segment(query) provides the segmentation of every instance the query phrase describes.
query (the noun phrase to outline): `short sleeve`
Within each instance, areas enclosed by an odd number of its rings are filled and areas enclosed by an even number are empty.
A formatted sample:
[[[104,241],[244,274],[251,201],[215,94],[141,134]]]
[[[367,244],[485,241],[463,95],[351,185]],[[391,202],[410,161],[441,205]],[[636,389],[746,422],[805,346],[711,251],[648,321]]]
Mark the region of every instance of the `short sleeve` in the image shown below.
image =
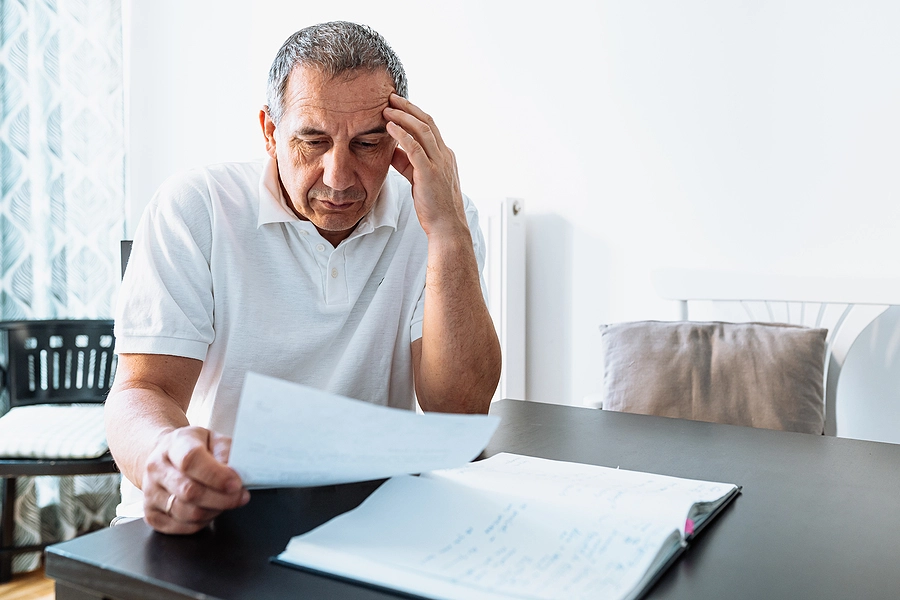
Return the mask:
[[[209,265],[211,249],[211,212],[208,186],[202,171],[194,170],[171,178],[162,185],[143,214],[134,238],[132,250],[119,294],[116,310],[116,348],[118,353],[168,354],[203,360],[214,337],[213,290]]]

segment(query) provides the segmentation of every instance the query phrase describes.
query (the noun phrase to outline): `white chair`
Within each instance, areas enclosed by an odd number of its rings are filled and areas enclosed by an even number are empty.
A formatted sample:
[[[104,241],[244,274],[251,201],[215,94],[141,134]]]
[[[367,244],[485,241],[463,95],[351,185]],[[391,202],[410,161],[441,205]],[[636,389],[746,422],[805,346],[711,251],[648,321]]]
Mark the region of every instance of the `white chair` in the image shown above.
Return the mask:
[[[690,302],[692,319],[786,323],[828,329],[823,387],[825,391],[825,433],[830,436],[839,434],[835,417],[838,381],[847,356],[853,343],[866,327],[891,306],[900,305],[900,281],[885,279],[858,279],[801,277],[673,269],[665,269],[653,273],[653,283],[658,293],[664,298],[681,302],[681,320],[689,320],[688,306]]]

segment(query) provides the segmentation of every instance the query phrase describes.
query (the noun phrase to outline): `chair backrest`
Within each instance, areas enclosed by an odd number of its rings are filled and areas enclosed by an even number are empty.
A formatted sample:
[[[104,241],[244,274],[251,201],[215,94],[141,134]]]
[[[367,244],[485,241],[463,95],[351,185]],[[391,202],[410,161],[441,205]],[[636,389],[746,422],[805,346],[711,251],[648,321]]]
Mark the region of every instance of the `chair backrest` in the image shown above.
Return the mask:
[[[825,390],[826,434],[837,435],[837,425],[835,420],[837,389],[840,373],[852,344],[867,326],[891,306],[900,304],[900,282],[894,280],[800,277],[675,269],[665,269],[653,273],[654,286],[662,297],[680,302],[682,320],[688,320],[690,303],[693,315],[702,310],[708,311],[700,318],[709,319],[715,309],[715,318],[737,321],[757,321],[785,323],[828,329],[823,386]]]
[[[3,384],[9,392],[10,408],[23,405],[69,403],[103,403],[114,379],[115,367],[113,320],[34,320],[0,322],[0,332],[5,349],[6,362],[2,366]]]
[[[133,244],[133,240],[120,240],[120,257],[121,277],[124,278],[125,271],[129,260]]]

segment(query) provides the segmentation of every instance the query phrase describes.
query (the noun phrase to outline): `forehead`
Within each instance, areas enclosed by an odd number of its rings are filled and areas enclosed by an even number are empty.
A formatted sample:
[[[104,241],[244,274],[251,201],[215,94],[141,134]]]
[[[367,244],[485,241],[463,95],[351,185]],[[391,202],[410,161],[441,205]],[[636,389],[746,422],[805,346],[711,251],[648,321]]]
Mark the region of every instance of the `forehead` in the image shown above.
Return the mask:
[[[284,98],[283,119],[298,123],[322,126],[341,123],[376,120],[383,122],[382,110],[388,105],[389,96],[394,90],[393,82],[387,72],[382,70],[374,71],[362,70],[331,76],[313,68],[301,66],[294,69],[289,78]]]

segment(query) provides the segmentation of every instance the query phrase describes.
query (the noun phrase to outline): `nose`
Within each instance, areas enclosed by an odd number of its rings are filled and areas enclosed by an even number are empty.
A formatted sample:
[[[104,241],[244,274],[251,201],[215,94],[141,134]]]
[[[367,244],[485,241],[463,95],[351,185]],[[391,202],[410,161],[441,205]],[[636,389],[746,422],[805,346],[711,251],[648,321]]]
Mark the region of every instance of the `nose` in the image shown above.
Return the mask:
[[[328,151],[324,157],[323,172],[323,183],[330,188],[337,191],[341,191],[349,188],[355,183],[354,164],[354,158],[350,149],[335,145]]]

